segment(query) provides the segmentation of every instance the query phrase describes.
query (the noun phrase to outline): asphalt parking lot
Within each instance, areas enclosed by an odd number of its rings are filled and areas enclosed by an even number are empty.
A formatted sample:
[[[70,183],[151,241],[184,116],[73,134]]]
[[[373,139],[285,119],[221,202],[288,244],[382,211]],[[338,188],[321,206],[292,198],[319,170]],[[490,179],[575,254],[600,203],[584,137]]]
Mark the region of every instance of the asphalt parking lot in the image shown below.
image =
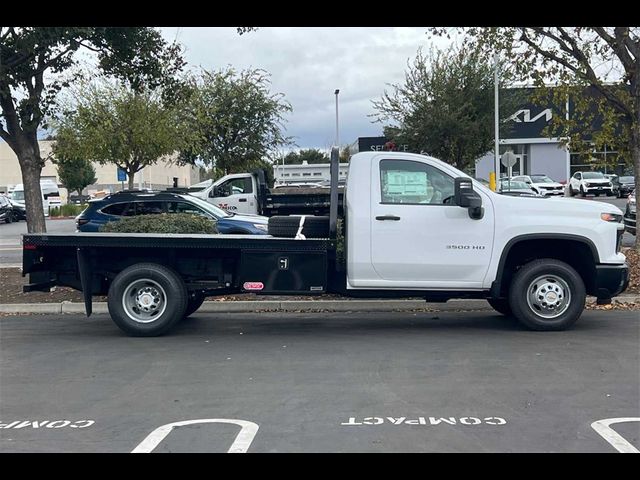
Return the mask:
[[[124,336],[106,315],[41,315],[0,317],[0,452],[243,452],[613,452],[640,448],[640,317],[637,312],[587,311],[573,329],[565,332],[531,332],[492,312],[400,313],[302,313],[198,314],[180,324],[169,337],[133,338]],[[197,421],[172,428],[171,423]]]

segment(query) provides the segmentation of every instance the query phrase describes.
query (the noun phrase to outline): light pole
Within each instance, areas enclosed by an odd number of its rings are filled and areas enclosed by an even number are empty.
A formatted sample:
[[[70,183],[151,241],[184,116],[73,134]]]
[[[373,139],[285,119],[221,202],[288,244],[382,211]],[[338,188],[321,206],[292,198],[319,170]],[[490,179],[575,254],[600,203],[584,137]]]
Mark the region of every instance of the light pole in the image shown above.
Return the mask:
[[[338,110],[338,101],[339,89],[336,89],[334,93],[335,95],[335,99],[336,119],[336,145],[339,149],[340,142],[339,144],[339,131]]]

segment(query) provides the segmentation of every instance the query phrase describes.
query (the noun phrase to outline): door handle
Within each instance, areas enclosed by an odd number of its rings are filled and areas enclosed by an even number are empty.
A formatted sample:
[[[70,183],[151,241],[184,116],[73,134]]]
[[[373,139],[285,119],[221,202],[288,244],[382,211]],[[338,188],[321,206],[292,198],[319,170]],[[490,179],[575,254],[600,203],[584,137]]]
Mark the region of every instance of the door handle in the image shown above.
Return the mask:
[[[240,197],[239,202],[247,202],[247,199],[245,198],[241,198]]]
[[[386,220],[399,221],[400,219],[400,217],[392,215],[385,215],[383,216],[376,216],[376,220],[382,221]]]

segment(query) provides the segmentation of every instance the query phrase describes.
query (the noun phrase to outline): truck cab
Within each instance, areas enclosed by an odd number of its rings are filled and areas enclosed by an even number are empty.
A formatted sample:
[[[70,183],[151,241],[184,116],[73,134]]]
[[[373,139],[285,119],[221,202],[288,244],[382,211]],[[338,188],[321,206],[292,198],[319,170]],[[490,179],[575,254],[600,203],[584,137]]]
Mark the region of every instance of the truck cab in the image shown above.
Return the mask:
[[[598,296],[596,282],[597,272],[613,268],[625,269],[625,257],[620,251],[623,228],[621,211],[615,206],[566,198],[505,196],[494,192],[449,164],[428,156],[400,152],[367,152],[356,154],[351,158],[346,198],[347,289],[416,289],[457,292],[493,291],[492,295],[499,298],[507,294],[505,279],[511,278],[521,264],[535,258],[556,259],[572,265],[575,270],[583,273],[590,293]],[[460,182],[464,183],[468,198],[460,197]],[[470,198],[474,206],[467,207]]]
[[[191,195],[201,198],[218,207],[233,213],[244,214],[259,214],[258,188],[257,175],[252,173],[242,173],[236,174],[226,175],[206,188],[198,192],[191,193]]]

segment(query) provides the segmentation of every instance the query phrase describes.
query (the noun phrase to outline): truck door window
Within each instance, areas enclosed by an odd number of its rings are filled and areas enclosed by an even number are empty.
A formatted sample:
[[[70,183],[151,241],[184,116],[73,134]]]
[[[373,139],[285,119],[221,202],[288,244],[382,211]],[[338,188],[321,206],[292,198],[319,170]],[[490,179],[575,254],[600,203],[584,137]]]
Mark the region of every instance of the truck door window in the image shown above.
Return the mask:
[[[430,204],[441,205],[450,203],[454,192],[454,179],[436,168],[424,163],[406,160],[381,160],[380,165],[381,199],[381,203],[402,204]]]
[[[217,189],[223,195],[215,195],[218,196],[227,196],[237,194],[248,194],[253,193],[252,184],[251,178],[240,178],[229,180],[220,185]]]

